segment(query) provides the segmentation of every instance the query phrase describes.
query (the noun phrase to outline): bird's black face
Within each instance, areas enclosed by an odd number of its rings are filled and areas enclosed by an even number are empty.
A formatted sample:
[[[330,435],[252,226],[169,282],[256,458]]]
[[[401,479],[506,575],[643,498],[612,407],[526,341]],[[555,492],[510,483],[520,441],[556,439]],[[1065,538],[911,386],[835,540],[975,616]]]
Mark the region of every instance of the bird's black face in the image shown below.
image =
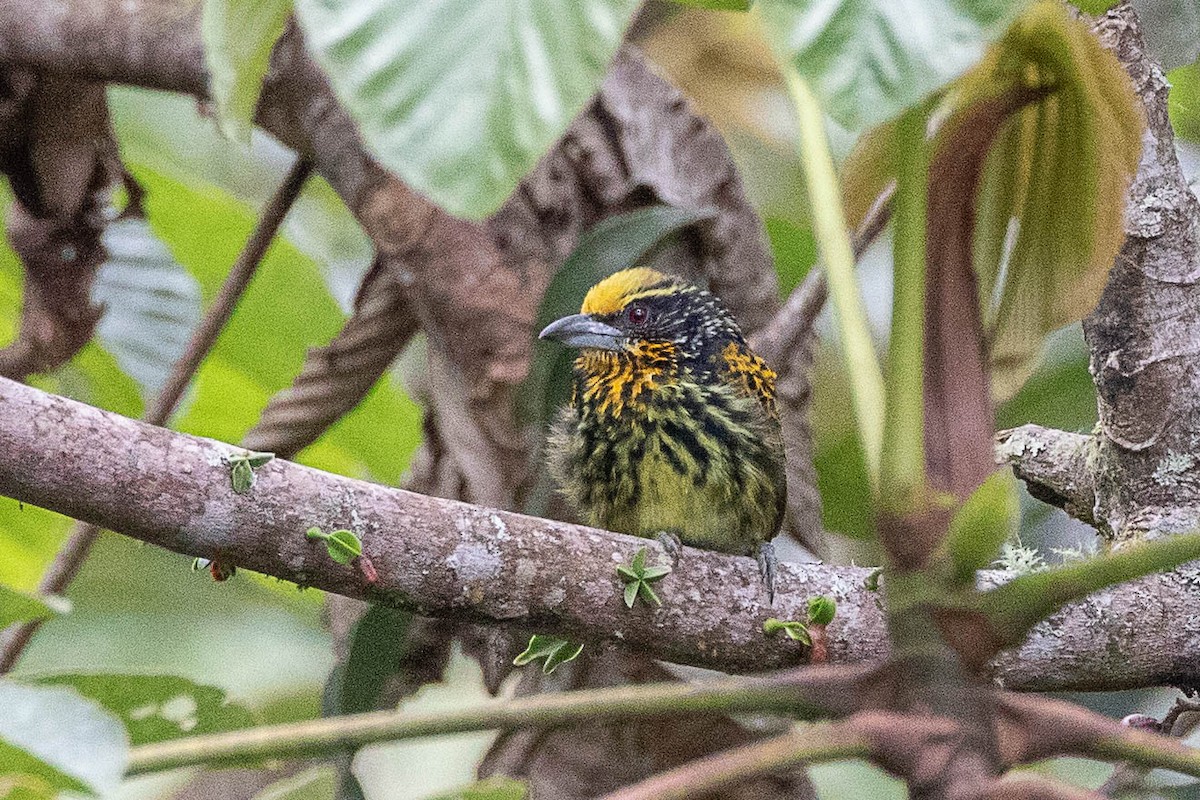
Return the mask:
[[[667,287],[656,286],[629,297],[620,308],[611,311],[576,314],[557,320],[541,332],[540,338],[560,341],[568,346],[620,352],[637,352],[647,345],[670,345],[681,360],[698,359],[732,340],[741,341],[741,334],[732,318],[716,298],[709,293],[681,283],[672,283]]]

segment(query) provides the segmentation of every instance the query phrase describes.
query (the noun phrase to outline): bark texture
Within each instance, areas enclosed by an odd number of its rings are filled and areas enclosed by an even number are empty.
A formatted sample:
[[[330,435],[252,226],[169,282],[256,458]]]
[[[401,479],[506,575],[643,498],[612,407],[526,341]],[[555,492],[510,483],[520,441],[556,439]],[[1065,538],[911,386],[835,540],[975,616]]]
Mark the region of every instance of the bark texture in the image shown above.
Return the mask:
[[[652,563],[666,560],[657,542],[402,491],[325,473],[277,459],[259,470],[251,494],[232,493],[228,457],[244,452],[227,444],[173,433],[0,378],[0,493],[113,529],[186,555],[225,559],[253,570],[350,597],[370,599],[434,616],[541,630],[636,649],[661,659],[731,671],[757,671],[804,662],[802,646],[761,634],[765,618],[803,619],[808,598],[827,593],[838,601],[838,615],[826,631],[831,662],[878,662],[888,656],[880,595],[865,588],[868,569],[816,564],[781,564],[776,603],[766,605],[754,560],[685,548],[677,570],[659,584],[663,607],[625,609],[615,568],[646,546]],[[993,676],[1013,689],[1119,689],[1164,682],[1200,684],[1200,625],[1190,615],[1200,575],[1184,570],[1095,594],[1036,627],[1028,644],[1000,660]],[[336,564],[304,532],[311,527],[355,530],[376,569],[379,581],[370,585],[354,567]]]

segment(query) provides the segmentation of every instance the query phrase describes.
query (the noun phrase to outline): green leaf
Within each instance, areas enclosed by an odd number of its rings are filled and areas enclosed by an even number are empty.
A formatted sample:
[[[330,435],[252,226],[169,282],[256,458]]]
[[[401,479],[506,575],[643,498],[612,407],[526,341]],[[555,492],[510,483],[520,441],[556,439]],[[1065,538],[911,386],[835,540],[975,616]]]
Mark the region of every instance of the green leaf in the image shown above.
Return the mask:
[[[647,548],[641,547],[635,554],[631,563],[631,569],[639,578],[644,576]]]
[[[662,606],[661,600],[652,587],[645,579],[636,584],[637,588],[637,594],[646,602],[655,606]]]
[[[61,674],[36,678],[38,685],[69,687],[119,717],[128,732],[131,744],[135,746],[195,735],[247,728],[257,724],[254,715],[243,706],[229,702],[224,690],[211,686],[195,683],[184,678],[166,675],[114,674]]]
[[[595,94],[638,3],[634,0],[533,0],[481,3],[474,0],[298,0],[295,7],[307,44],[330,79],[335,92],[354,119],[368,147],[384,166],[453,214],[480,219],[495,211]]]
[[[987,338],[991,343],[994,396],[1009,397],[1028,376],[1048,333],[1077,320],[1093,308],[1106,283],[1109,270],[1124,240],[1124,197],[1141,155],[1142,119],[1139,102],[1124,69],[1083,24],[1055,3],[1039,3],[1026,12],[983,61],[957,88],[962,109],[1016,88],[1049,89],[1049,93],[1011,118],[987,156],[978,192],[974,252]]]
[[[44,782],[57,791],[69,791],[92,795],[105,795],[116,790],[124,772],[128,748],[126,733],[117,717],[69,688],[30,686],[0,677],[0,706],[4,711],[0,716],[0,776],[27,776]]]
[[[57,550],[65,539],[72,521],[57,514],[7,498],[0,497],[0,582],[19,591],[34,592],[45,569],[53,560]]]
[[[338,563],[345,564],[362,555],[361,540],[352,532],[345,529],[337,530],[327,534],[323,532],[318,528],[312,527],[306,533],[306,537],[323,541],[330,557]]]
[[[332,532],[326,542],[326,546],[330,555],[336,562],[344,564],[348,563],[355,558],[361,555],[362,551],[361,542],[355,534],[348,530],[343,529]]]
[[[1200,559],[1200,533],[1188,533],[1128,545],[1119,550],[1058,567],[1022,575],[984,593],[981,608],[1000,644],[1008,646],[1020,643],[1029,629],[1068,603],[1110,586],[1174,568],[1186,562]]]
[[[661,607],[661,600],[651,587],[650,583],[661,579],[672,572],[671,568],[663,566],[645,567],[647,549],[643,546],[635,554],[629,566],[619,565],[615,568],[625,585],[623,594],[624,602],[631,609],[639,596],[648,603]]]
[[[628,608],[632,608],[636,600],[639,593],[640,581],[635,578],[625,585],[623,596],[625,604]]]
[[[543,670],[546,674],[552,673],[560,664],[568,662],[574,659],[582,652],[583,644],[574,644],[566,639],[544,635],[533,635],[530,640],[525,651],[518,655],[512,663],[516,666],[523,666],[542,658],[546,659]]]
[[[1116,5],[1121,0],[1070,0],[1071,4],[1086,13],[1093,15],[1099,15],[1107,11]]]
[[[527,795],[527,787],[523,782],[502,776],[493,776],[486,779],[451,792],[428,798],[426,800],[523,800]]]
[[[322,716],[329,717],[372,711],[384,707],[383,694],[386,687],[399,685],[418,687],[412,669],[410,627],[413,619],[411,614],[401,610],[375,604],[356,623],[349,637],[348,654],[335,665],[326,682],[322,700]],[[364,797],[364,792],[348,762],[340,762],[336,774],[337,791],[325,795],[340,800],[351,800]]]
[[[567,641],[564,645],[556,649],[552,653],[548,655],[543,666],[543,673],[548,674],[553,673],[556,668],[562,664],[572,661],[579,656],[584,647],[584,643],[573,644]]]
[[[814,231],[809,227],[803,227],[787,219],[779,217],[766,217],[763,222],[771,246],[772,254],[779,280],[781,296],[787,297],[807,275],[817,261],[817,246]]]
[[[188,405],[174,423],[181,432],[237,442],[256,422],[270,395],[290,385],[301,368],[307,348],[328,344],[346,318],[329,291],[319,265],[285,239],[277,239],[268,251],[258,273],[188,392]],[[137,129],[137,137],[121,139],[122,148],[142,153],[164,171],[125,159],[147,191],[145,206],[154,231],[199,283],[202,295],[211,302],[255,222],[256,210],[206,182],[185,183],[165,173],[177,154],[177,144],[166,131]],[[301,452],[296,461],[346,475],[392,483],[399,479],[421,439],[421,411],[393,380],[382,379],[357,408],[336,424],[317,444]],[[209,160],[233,162],[241,171],[261,175],[245,163],[245,156],[218,149],[223,140],[213,133]],[[190,119],[172,104],[173,113],[164,114],[160,124],[178,129]],[[125,106],[158,106],[141,93],[125,99]],[[133,126],[132,108],[127,108],[125,126]]]
[[[71,605],[67,598],[58,596],[45,596],[37,597],[19,592],[0,583],[0,631],[12,624],[51,618],[58,614],[69,612]]]
[[[959,508],[952,519],[944,546],[953,569],[953,579],[957,585],[973,585],[976,571],[985,568],[995,560],[1002,544],[1017,533],[1020,519],[1020,510],[1016,482],[1010,470],[1002,469],[992,474]]]
[[[1200,63],[1193,63],[1170,71],[1167,76],[1170,86],[1168,98],[1168,109],[1172,126],[1177,136],[1195,142],[1200,142]]]
[[[735,11],[748,11],[752,6],[752,0],[674,0],[672,1],[680,5],[710,10]]]
[[[335,796],[336,786],[335,771],[329,767],[314,767],[297,774],[291,775],[268,785],[254,795],[253,800],[327,800]]]
[[[235,493],[242,494],[246,494],[250,492],[252,488],[254,480],[253,470],[248,461],[244,458],[239,458],[231,460],[231,478],[232,488]]]
[[[638,264],[666,239],[687,227],[715,216],[713,211],[683,209],[670,206],[651,206],[606,218],[588,229],[551,281],[543,297],[534,329],[538,331],[559,318],[578,312],[587,291],[605,277]],[[535,344],[531,369],[519,393],[523,399],[520,409],[526,421],[543,427],[549,424],[557,410],[568,402],[574,353],[553,342],[538,340]]]
[[[246,457],[247,461],[252,468],[259,468],[272,461],[275,457],[275,453],[257,452],[250,452]]]
[[[171,370],[182,354],[200,319],[201,292],[198,283],[175,259],[164,243],[154,234],[146,220],[136,216],[110,221],[101,239],[109,255],[98,271],[92,300],[107,307],[97,326],[97,337],[103,348],[111,354],[122,369],[137,381],[146,396],[153,396],[162,388]]]
[[[292,9],[291,0],[203,0],[201,30],[206,65],[210,78],[210,92],[215,102],[218,126],[227,137],[248,142],[263,81],[274,45],[282,33]]]
[[[764,633],[770,637],[782,631],[789,639],[800,642],[808,646],[812,645],[811,636],[805,623],[798,621],[786,621],[771,617],[765,620],[763,626]]]
[[[1024,3],[995,0],[965,3],[954,0],[934,0],[924,3],[899,3],[889,0],[764,0],[758,4],[770,38],[782,61],[799,72],[811,85],[823,108],[842,126],[858,132],[888,120],[960,75],[980,59],[988,42],[999,36]]]
[[[828,625],[834,618],[836,614],[836,602],[832,597],[821,595],[809,599],[807,606],[808,619],[811,624],[824,625]]]

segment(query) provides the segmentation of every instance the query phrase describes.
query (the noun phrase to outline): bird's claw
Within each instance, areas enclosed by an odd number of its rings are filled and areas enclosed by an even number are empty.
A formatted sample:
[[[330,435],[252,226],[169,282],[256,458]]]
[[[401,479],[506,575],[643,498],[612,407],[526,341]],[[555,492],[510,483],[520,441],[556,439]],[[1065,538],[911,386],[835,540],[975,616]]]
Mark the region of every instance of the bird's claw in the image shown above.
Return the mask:
[[[668,531],[659,531],[654,537],[657,542],[661,544],[671,562],[672,568],[677,567],[682,550],[682,543],[680,537],[676,533]]]
[[[769,604],[773,604],[775,578],[777,570],[777,560],[773,544],[769,542],[763,542],[759,547],[756,556],[760,572],[767,595]]]

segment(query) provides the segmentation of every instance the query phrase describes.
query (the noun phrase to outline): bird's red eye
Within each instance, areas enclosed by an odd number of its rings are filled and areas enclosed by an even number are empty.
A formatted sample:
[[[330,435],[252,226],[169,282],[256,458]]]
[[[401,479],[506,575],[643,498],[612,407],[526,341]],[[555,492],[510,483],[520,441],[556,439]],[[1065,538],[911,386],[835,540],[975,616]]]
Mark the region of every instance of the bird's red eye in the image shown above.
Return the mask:
[[[627,310],[627,317],[630,323],[636,325],[641,325],[648,321],[650,315],[648,310],[645,306],[638,304],[634,304]]]

